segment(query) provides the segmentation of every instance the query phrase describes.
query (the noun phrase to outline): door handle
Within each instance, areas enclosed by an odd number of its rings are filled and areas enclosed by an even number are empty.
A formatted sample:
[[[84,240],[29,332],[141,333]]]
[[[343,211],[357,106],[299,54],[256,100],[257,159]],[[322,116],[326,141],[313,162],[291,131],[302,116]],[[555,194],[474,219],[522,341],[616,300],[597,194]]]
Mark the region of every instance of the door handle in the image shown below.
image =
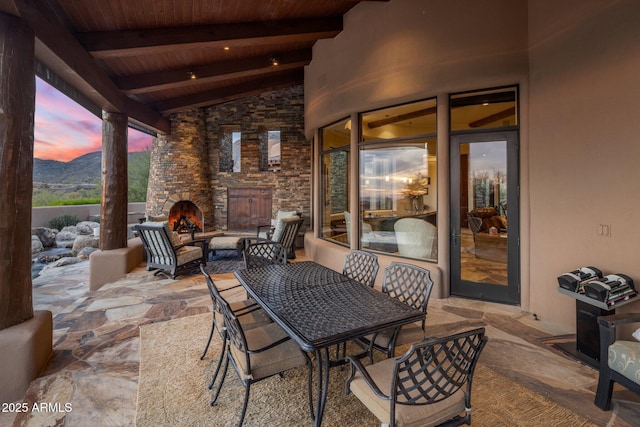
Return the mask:
[[[457,245],[459,244],[459,240],[461,236],[461,234],[457,233],[454,231],[452,231],[451,235],[452,239],[452,243],[453,245]]]

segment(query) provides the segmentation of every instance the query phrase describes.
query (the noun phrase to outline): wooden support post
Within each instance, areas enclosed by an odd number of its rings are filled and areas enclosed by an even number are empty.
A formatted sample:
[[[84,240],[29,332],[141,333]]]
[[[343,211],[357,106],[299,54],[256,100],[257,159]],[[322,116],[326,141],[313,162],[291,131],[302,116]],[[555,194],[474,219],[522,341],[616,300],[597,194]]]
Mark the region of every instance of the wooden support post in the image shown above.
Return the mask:
[[[102,195],[100,241],[100,250],[107,250],[123,248],[127,248],[127,220],[128,198],[128,178],[127,174],[128,154],[127,134],[128,128],[128,119],[126,115],[119,113],[103,112],[102,159]]]
[[[0,181],[2,188],[0,192],[0,330],[19,324],[33,317],[31,266],[31,215],[32,192],[35,94],[34,37],[32,30],[17,17],[0,12]]]

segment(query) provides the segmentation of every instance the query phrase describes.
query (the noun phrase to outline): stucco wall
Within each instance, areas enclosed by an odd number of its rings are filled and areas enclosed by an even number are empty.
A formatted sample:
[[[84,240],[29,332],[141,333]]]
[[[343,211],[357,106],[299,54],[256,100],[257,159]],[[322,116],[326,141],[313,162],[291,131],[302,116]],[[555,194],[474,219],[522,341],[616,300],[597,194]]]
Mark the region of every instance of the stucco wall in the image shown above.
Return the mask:
[[[625,273],[640,279],[640,267],[634,261],[639,234],[633,221],[639,177],[638,110],[640,55],[640,28],[634,22],[640,14],[640,2],[601,0],[530,1],[492,0],[483,1],[395,0],[360,4],[346,15],[343,33],[333,39],[318,42],[305,77],[305,122],[307,136],[318,128],[353,113],[437,95],[442,104],[448,93],[511,84],[520,84],[521,306],[541,318],[565,325],[568,332],[575,327],[575,302],[556,291],[558,274],[586,265],[596,265],[608,273]],[[438,153],[439,237],[441,244],[448,244],[448,134],[439,116]],[[442,256],[437,266],[442,271],[441,292],[447,292],[448,258]],[[611,237],[599,236],[599,223],[611,226]],[[638,311],[637,302],[620,311]],[[440,104],[439,115],[446,113]]]
[[[529,1],[530,55],[530,146],[529,150],[531,222],[530,258],[532,291],[530,307],[543,317],[573,325],[576,306],[570,298],[558,296],[555,290],[557,274],[585,265],[593,265],[601,268],[605,274],[626,273],[640,281],[640,266],[637,255],[640,235],[635,214],[640,207],[640,201],[637,196],[640,181],[639,105],[640,87],[640,27],[636,24],[640,13],[640,2],[599,0],[558,2],[550,1]],[[599,236],[599,224],[610,225],[611,237]],[[620,311],[639,311],[640,302],[623,307]]]
[[[468,90],[521,82],[527,71],[527,32],[526,1],[492,0],[479,2],[475,0],[457,0],[453,2],[438,0],[392,0],[388,2],[363,2],[347,13],[344,20],[344,29],[336,38],[318,41],[314,46],[312,63],[305,70],[305,126],[308,137],[317,128],[356,112],[434,96],[440,93]]]

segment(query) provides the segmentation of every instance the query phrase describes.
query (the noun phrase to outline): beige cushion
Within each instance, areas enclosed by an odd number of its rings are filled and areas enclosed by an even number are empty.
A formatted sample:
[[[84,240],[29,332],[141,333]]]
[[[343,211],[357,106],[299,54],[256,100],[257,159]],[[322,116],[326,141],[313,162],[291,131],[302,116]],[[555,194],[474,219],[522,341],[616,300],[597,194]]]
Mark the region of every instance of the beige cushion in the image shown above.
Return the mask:
[[[281,344],[270,349],[259,353],[249,355],[252,371],[248,373],[245,354],[233,345],[230,346],[233,357],[237,363],[242,376],[246,379],[250,376],[255,380],[259,380],[296,367],[306,364],[306,359],[298,345],[291,339]],[[281,327],[274,323],[248,330],[243,329],[248,346],[252,350],[264,347],[278,340],[287,336],[287,334]]]
[[[400,331],[396,340],[396,346],[407,344],[410,344],[422,341],[424,338],[424,332],[421,327],[421,323],[414,323],[403,326]],[[375,344],[383,347],[388,348],[395,329],[388,329],[377,334]],[[365,338],[371,340],[374,335],[370,335]]]
[[[236,249],[239,241],[241,240],[241,237],[235,236],[218,236],[212,238],[209,243],[209,249],[213,250],[232,249]]]
[[[427,405],[410,405],[396,404],[396,426],[435,426],[460,414],[464,413],[465,403],[464,405],[465,395],[464,390],[460,389],[453,395],[439,402]],[[379,398],[370,388],[360,374],[356,373],[350,387],[353,394],[384,424],[390,424],[390,401]],[[396,359],[391,358],[382,361],[366,368],[375,383],[384,394],[389,395],[391,389],[392,375]]]
[[[181,248],[177,252],[177,265],[183,265],[191,261],[196,260],[203,257],[202,247],[190,246],[186,246]]]
[[[228,303],[233,313],[241,312],[236,315],[244,331],[247,330],[266,325],[272,322],[272,320],[263,309],[254,307],[248,312],[244,312],[247,308],[257,304],[255,300],[250,299]],[[215,313],[216,319],[216,324],[221,325],[225,322],[222,313],[217,312]]]

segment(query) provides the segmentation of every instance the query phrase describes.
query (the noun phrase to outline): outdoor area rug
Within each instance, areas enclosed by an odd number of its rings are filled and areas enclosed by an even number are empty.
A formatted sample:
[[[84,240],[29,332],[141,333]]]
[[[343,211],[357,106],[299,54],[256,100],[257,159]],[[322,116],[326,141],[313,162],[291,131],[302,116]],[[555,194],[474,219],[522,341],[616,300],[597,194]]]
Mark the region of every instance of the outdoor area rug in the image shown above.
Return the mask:
[[[211,313],[140,326],[140,369],[139,374],[136,423],[137,427],[158,426],[236,426],[240,412],[244,390],[231,366],[217,403],[214,407],[209,406],[211,392],[206,388],[220,353],[220,339],[215,338],[204,360],[198,360],[206,342],[211,324]],[[587,420],[495,372],[484,365],[479,365],[475,373],[472,398],[473,408],[472,422],[474,426],[565,426],[585,427],[594,425]],[[295,426],[312,425],[307,398],[307,369],[303,367],[285,373],[284,377],[275,376],[252,385],[244,426]],[[330,373],[329,395],[323,422],[323,426],[378,426],[380,422],[352,395],[344,395],[344,385],[349,369],[333,368]]]
[[[215,255],[211,255],[206,265],[206,269],[209,274],[218,274],[231,272],[244,267],[244,260],[237,258],[237,250],[217,250]]]

